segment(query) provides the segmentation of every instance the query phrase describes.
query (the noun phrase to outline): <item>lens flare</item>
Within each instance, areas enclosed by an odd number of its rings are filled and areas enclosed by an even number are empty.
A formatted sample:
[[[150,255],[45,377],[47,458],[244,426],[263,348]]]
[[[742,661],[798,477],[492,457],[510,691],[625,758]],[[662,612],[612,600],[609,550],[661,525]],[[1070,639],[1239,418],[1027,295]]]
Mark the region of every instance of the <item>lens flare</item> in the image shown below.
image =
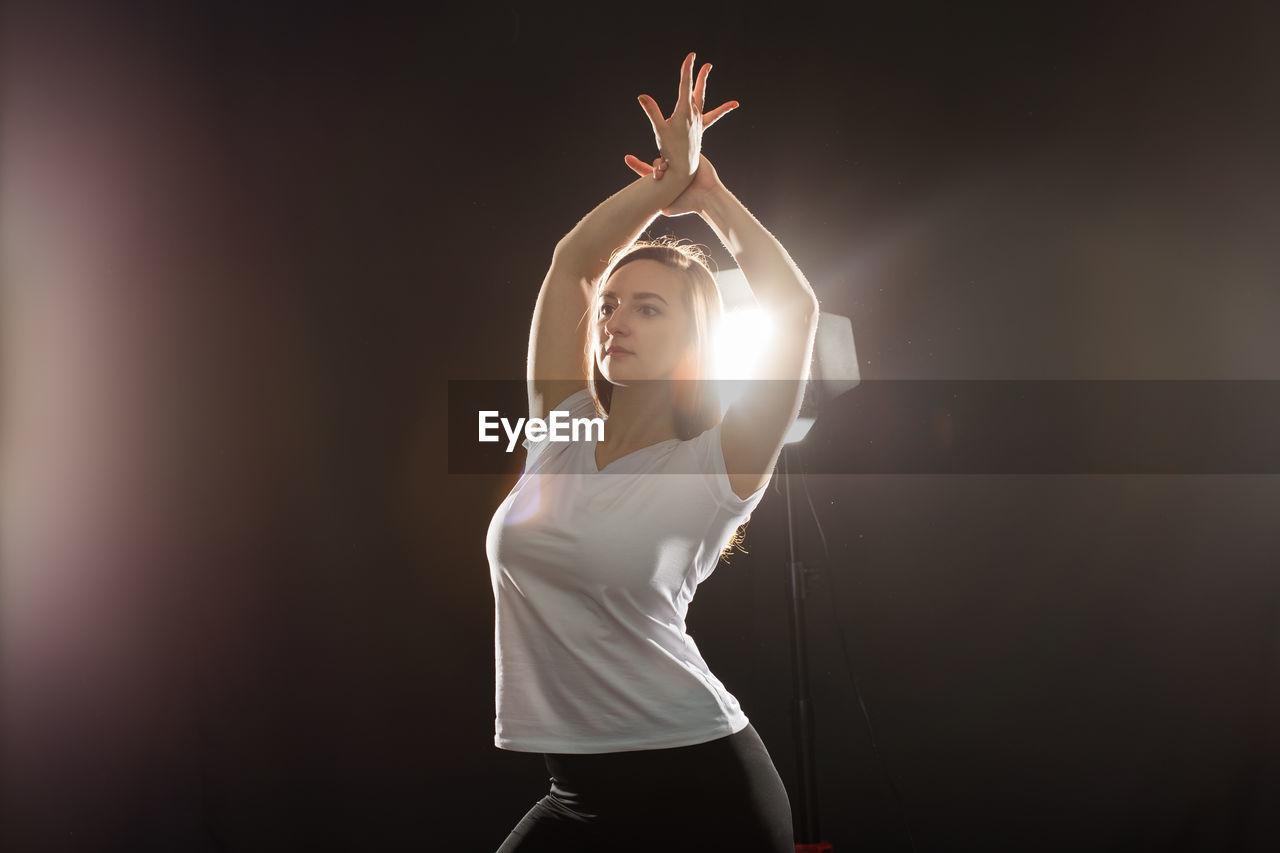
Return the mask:
[[[727,311],[716,346],[715,367],[717,379],[750,379],[755,377],[759,355],[772,336],[773,326],[771,318],[759,307],[743,307]]]

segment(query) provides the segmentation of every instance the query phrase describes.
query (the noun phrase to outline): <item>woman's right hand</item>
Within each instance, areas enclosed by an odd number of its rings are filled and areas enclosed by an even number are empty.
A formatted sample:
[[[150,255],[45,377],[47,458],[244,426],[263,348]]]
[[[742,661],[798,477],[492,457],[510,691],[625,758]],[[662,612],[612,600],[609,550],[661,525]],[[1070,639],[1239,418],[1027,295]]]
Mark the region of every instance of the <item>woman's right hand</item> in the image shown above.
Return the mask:
[[[666,160],[669,167],[675,167],[692,176],[698,168],[702,133],[704,129],[729,110],[737,106],[737,102],[728,102],[705,116],[702,111],[706,78],[712,66],[707,62],[700,71],[695,86],[692,79],[692,71],[696,53],[690,52],[681,66],[680,82],[676,106],[670,117],[664,119],[658,104],[646,95],[641,95],[638,99],[651,121],[660,153]]]
[[[705,154],[700,154],[700,164],[692,179],[680,195],[660,211],[664,216],[673,217],[690,213],[703,213],[708,199],[715,194],[724,190],[724,185],[720,180],[714,167]],[[650,166],[627,154],[627,163],[636,173],[643,177],[654,176],[655,180],[661,180],[663,176],[660,166]]]

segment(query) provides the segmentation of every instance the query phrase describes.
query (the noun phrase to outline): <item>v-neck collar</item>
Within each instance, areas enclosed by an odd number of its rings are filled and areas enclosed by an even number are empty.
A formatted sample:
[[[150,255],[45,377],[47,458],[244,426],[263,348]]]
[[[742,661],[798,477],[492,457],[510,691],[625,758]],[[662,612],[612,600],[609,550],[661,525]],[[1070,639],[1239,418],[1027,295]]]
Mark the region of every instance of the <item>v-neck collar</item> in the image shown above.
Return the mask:
[[[670,438],[635,450],[614,459],[601,468],[597,459],[598,440],[593,440],[590,447],[589,461],[593,473],[602,473],[622,462],[643,452],[674,443],[681,443],[681,438]]]

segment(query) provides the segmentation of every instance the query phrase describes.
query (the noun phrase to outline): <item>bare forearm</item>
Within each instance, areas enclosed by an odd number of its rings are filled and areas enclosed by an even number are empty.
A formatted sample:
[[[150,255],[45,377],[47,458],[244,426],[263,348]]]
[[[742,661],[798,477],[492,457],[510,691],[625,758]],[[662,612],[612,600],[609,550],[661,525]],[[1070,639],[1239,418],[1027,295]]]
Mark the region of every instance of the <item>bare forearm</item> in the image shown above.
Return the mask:
[[[816,298],[804,275],[781,244],[747,209],[729,190],[722,187],[708,196],[699,213],[715,232],[727,249],[732,253],[758,302],[764,307],[775,308],[807,307],[812,302],[816,307]]]
[[[659,213],[681,194],[692,178],[686,167],[682,169],[678,163],[672,162],[660,181],[650,176],[638,178],[602,202],[582,219],[556,246],[556,259],[593,281],[603,275],[611,255],[617,248],[632,245]]]

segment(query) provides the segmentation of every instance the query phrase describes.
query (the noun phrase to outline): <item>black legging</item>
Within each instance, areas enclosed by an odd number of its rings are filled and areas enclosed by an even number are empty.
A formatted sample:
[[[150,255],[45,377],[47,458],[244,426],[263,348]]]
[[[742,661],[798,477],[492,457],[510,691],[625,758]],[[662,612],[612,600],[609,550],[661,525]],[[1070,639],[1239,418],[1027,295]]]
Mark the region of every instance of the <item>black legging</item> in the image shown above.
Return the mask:
[[[792,817],[788,795],[765,746],[752,724],[737,733],[693,746],[593,754],[544,754],[551,780],[550,792],[536,803],[518,823],[496,853],[528,853],[586,851],[638,851],[666,853],[725,850],[748,853],[794,853]]]

